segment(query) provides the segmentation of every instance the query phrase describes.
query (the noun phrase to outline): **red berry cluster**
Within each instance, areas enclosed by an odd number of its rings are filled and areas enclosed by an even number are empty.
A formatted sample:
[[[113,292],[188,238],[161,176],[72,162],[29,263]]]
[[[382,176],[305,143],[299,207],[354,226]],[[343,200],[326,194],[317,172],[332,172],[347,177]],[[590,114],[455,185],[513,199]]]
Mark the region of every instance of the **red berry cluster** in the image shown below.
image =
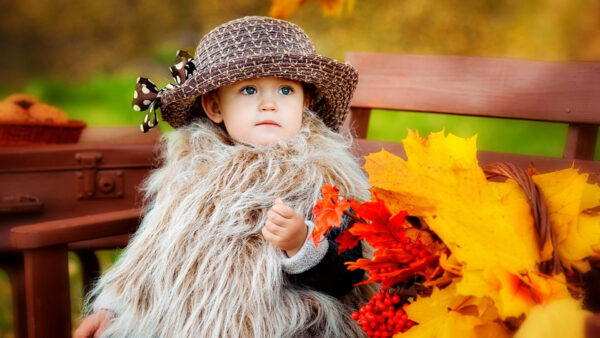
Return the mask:
[[[386,291],[381,291],[372,297],[369,303],[360,308],[358,312],[353,312],[352,317],[361,328],[367,333],[368,337],[392,337],[395,333],[404,332],[411,328],[415,323],[407,318],[407,316],[403,309],[402,300],[400,296],[392,294]]]
[[[403,237],[401,241],[392,245],[392,247],[398,248],[402,248],[407,254],[411,254],[415,259],[426,257],[429,253],[425,245],[418,239],[415,240],[413,244],[412,241],[409,237]]]
[[[390,245],[393,249],[401,249],[407,254],[412,256],[411,263],[406,265],[412,268],[417,264],[421,263],[417,262],[431,254],[428,250],[426,246],[418,238],[414,242],[408,237],[404,237],[399,241]],[[370,275],[378,275],[391,272],[395,270],[401,269],[405,267],[405,266],[400,265],[395,267],[390,266],[377,269],[370,269],[369,272]]]

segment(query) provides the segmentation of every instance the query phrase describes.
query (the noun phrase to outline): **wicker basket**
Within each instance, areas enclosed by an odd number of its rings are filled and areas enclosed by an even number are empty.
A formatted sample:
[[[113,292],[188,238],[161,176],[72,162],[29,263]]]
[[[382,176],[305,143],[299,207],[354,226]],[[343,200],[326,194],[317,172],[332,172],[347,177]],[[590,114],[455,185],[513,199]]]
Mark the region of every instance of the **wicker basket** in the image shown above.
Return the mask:
[[[488,179],[499,177],[510,178],[516,181],[526,195],[534,221],[538,243],[538,248],[541,252],[547,240],[550,240],[553,248],[556,248],[555,236],[552,228],[543,194],[526,170],[518,167],[511,163],[502,162],[504,163],[492,163],[483,168],[485,174]],[[553,275],[563,271],[563,268],[557,255],[554,249],[552,256],[549,260],[539,264],[540,271],[544,273]]]
[[[0,146],[15,145],[48,144],[77,143],[82,132],[86,126],[86,122],[73,120],[65,124],[36,123],[16,122],[6,122],[0,123]]]

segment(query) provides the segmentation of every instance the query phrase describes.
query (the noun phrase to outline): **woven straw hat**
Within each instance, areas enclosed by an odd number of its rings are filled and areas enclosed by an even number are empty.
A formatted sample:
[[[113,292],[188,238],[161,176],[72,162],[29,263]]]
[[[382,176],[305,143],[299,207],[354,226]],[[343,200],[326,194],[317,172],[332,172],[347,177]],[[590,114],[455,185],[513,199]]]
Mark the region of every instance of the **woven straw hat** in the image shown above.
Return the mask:
[[[251,16],[230,21],[217,27],[205,35],[198,44],[194,58],[185,60],[170,69],[179,85],[175,87],[171,86],[157,93],[159,102],[154,102],[156,106],[160,106],[163,119],[175,128],[187,125],[193,118],[205,115],[197,99],[202,95],[222,86],[246,79],[265,77],[279,77],[303,82],[314,85],[317,91],[310,108],[317,113],[328,127],[337,131],[345,119],[350,101],[358,80],[358,75],[355,69],[350,65],[316,54],[313,43],[304,31],[296,25],[286,21],[265,17]],[[135,103],[140,102],[137,93],[148,92],[146,86],[156,88],[148,79],[147,83],[137,83],[134,109],[141,110]]]

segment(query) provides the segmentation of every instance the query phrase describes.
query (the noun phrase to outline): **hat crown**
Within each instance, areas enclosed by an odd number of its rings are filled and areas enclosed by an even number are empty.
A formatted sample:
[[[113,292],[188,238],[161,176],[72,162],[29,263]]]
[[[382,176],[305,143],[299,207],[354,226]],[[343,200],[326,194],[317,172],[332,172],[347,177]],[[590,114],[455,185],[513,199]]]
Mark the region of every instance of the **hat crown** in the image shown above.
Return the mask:
[[[286,21],[265,17],[255,17],[246,17],[231,21],[221,25],[212,30],[203,37],[196,48],[195,62],[197,69],[207,69],[238,60],[242,60],[253,57],[280,55],[288,54],[293,55],[316,55],[314,46],[307,34],[298,26]]]

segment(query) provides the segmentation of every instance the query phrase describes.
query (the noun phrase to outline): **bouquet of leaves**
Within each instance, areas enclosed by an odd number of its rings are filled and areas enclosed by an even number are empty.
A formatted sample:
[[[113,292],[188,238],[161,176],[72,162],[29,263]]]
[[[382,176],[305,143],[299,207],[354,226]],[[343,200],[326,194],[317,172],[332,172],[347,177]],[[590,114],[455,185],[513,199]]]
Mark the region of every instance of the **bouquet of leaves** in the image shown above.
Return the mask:
[[[369,337],[529,337],[575,337],[584,335],[584,320],[590,313],[582,308],[583,291],[577,277],[590,270],[593,259],[600,257],[600,186],[587,183],[588,175],[572,168],[538,175],[532,167],[525,171],[506,164],[484,169],[479,167],[476,157],[476,137],[465,139],[441,132],[422,138],[414,131],[403,141],[407,161],[383,150],[366,157],[365,169],[369,175],[372,199],[364,203],[347,199],[332,185],[323,185],[322,196],[314,208],[315,227],[311,237],[317,243],[331,228],[340,226],[343,213],[352,218],[354,223],[336,238],[341,253],[364,239],[374,250],[373,257],[348,263],[348,269],[364,269],[368,274],[368,279],[360,283],[380,283],[381,289],[369,302],[351,315]],[[493,176],[509,177],[504,180],[488,180]]]

